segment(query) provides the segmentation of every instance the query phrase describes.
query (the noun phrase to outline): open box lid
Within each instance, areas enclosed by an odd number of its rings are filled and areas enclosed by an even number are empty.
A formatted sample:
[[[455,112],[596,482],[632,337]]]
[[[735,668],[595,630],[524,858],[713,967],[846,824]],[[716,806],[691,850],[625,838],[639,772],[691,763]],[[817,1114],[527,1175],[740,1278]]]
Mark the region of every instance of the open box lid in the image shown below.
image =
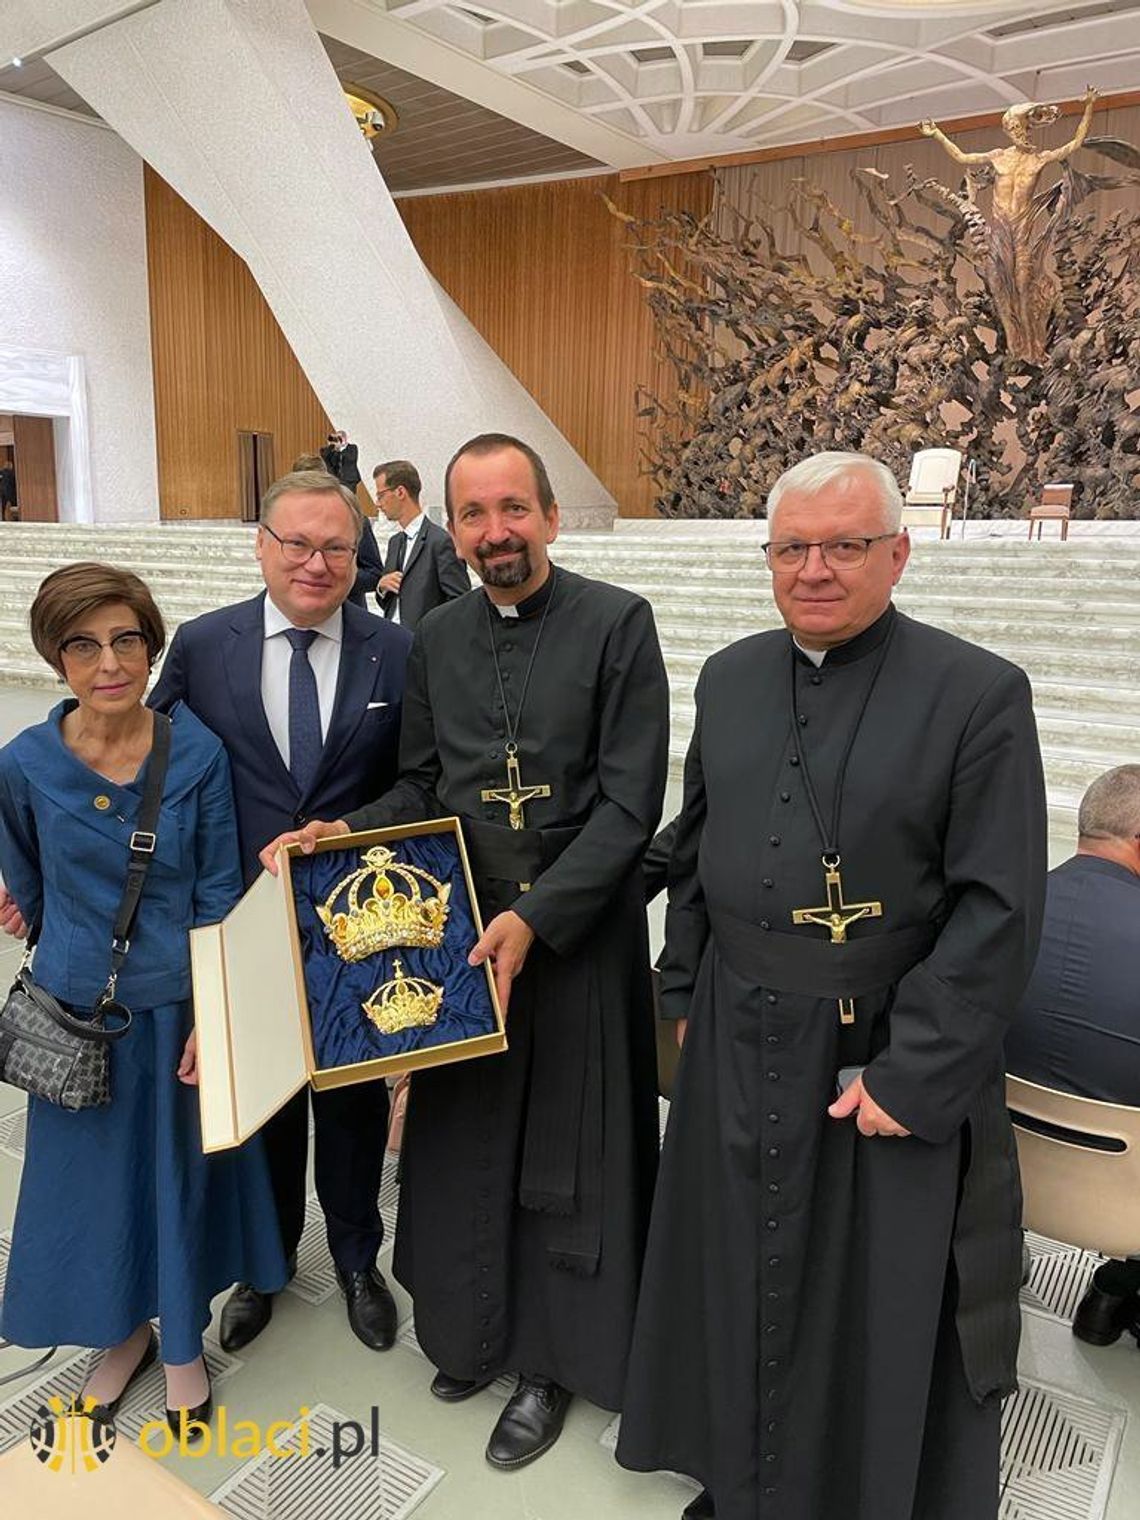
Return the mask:
[[[203,1149],[207,1152],[229,1148],[246,1140],[309,1081],[309,1059],[306,1048],[303,979],[292,949],[292,911],[286,879],[264,871],[221,924],[195,929],[190,934],[196,1028],[198,1032],[199,1095]]]

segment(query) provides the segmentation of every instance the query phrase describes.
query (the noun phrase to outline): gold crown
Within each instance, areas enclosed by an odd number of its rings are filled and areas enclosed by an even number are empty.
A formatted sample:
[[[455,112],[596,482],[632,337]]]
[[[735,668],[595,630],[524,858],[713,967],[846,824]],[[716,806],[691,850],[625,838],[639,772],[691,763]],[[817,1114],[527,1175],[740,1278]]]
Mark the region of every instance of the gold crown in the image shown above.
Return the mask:
[[[392,1034],[410,1028],[432,1026],[436,1021],[444,994],[443,988],[421,978],[404,976],[400,959],[395,959],[393,979],[379,987],[362,1006],[370,1021],[383,1033]]]
[[[375,846],[363,852],[363,865],[340,881],[317,913],[339,956],[347,962],[357,962],[386,949],[404,946],[436,948],[442,945],[449,907],[450,884],[444,884],[424,870],[398,860],[386,846]],[[434,887],[436,896],[423,896],[421,882]],[[361,902],[361,894],[370,878],[372,882],[370,894]],[[343,911],[337,911],[335,906],[342,893],[346,894]]]

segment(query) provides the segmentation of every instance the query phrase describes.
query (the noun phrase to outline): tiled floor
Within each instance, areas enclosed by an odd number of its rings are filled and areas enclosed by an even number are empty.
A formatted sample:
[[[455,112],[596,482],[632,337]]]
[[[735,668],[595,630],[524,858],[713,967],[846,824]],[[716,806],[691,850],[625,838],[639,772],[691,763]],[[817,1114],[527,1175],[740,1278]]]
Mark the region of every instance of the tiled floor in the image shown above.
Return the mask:
[[[315,1209],[305,1246],[308,1268],[298,1290],[278,1297],[272,1323],[255,1345],[234,1359],[210,1351],[232,1419],[296,1422],[307,1409],[314,1457],[294,1466],[214,1453],[189,1459],[166,1459],[193,1487],[216,1498],[238,1520],[400,1520],[414,1513],[417,1520],[576,1520],[592,1515],[623,1520],[675,1520],[693,1489],[673,1476],[634,1476],[612,1461],[613,1415],[578,1403],[572,1408],[564,1437],[547,1457],[516,1475],[497,1474],[482,1461],[483,1443],[502,1405],[502,1390],[493,1388],[460,1406],[445,1408],[428,1395],[430,1370],[415,1346],[410,1302],[396,1287],[404,1328],[396,1347],[382,1356],[365,1350],[348,1332],[341,1301],[324,1274],[319,1221]],[[1007,1413],[1011,1444],[1007,1456],[1003,1520],[1132,1520],[1140,1511],[1140,1433],[1133,1415],[1140,1410],[1140,1354],[1129,1337],[1104,1351],[1077,1343],[1059,1312],[1071,1312],[1073,1278],[1089,1267],[1041,1262],[1027,1295],[1021,1364],[1026,1388]],[[22,1095],[0,1085],[0,1285],[17,1191],[23,1138],[17,1117]],[[51,694],[0,691],[0,742],[47,710]],[[0,1390],[0,1448],[20,1435],[28,1392],[41,1386],[42,1373]],[[379,1460],[364,1453],[332,1470],[332,1421],[339,1420],[345,1446],[357,1438],[345,1421],[357,1421],[366,1447],[375,1409],[381,1439]],[[123,1410],[124,1430],[157,1411],[163,1388],[156,1372]],[[6,987],[20,952],[0,944],[0,986]],[[28,1352],[0,1350],[0,1377],[24,1365]],[[47,1371],[56,1375],[77,1353],[63,1347]],[[83,1376],[77,1362],[65,1369],[68,1388]]]

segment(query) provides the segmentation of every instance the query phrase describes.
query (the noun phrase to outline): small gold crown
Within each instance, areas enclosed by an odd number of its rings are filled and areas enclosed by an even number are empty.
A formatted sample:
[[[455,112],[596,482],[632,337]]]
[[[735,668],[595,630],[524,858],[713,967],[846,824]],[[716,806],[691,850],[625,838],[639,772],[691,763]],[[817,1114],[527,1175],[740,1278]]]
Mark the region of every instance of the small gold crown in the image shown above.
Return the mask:
[[[347,962],[357,962],[383,950],[405,946],[436,948],[442,945],[449,907],[450,884],[444,884],[420,868],[397,860],[392,851],[384,846],[375,846],[363,852],[363,865],[341,880],[317,912],[339,956]],[[423,896],[421,882],[434,887],[436,896]],[[361,894],[371,877],[371,893],[361,902]],[[343,911],[337,911],[335,906],[342,893],[346,894]]]
[[[383,1033],[391,1034],[410,1028],[432,1026],[436,1021],[444,994],[443,988],[423,979],[404,975],[401,963],[397,958],[394,962],[394,978],[376,990],[362,1006],[371,1022]]]

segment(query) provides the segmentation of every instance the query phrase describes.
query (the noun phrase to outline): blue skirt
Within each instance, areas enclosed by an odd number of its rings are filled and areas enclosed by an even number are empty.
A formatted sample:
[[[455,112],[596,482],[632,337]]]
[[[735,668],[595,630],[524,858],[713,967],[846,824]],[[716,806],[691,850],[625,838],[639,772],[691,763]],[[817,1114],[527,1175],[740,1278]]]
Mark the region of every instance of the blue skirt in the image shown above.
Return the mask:
[[[285,1285],[286,1271],[267,1167],[258,1136],[238,1149],[208,1156],[202,1154],[197,1090],[178,1081],[175,1074],[192,1021],[188,1002],[137,1012],[129,1034],[111,1047],[112,1102],[107,1106],[73,1112],[30,1098],[26,1150],[0,1322],[0,1334],[19,1346],[34,1348],[56,1344],[107,1348],[119,1343],[144,1321],[159,1317],[163,1361],[175,1366],[197,1358],[213,1297],[240,1279],[272,1292]]]

